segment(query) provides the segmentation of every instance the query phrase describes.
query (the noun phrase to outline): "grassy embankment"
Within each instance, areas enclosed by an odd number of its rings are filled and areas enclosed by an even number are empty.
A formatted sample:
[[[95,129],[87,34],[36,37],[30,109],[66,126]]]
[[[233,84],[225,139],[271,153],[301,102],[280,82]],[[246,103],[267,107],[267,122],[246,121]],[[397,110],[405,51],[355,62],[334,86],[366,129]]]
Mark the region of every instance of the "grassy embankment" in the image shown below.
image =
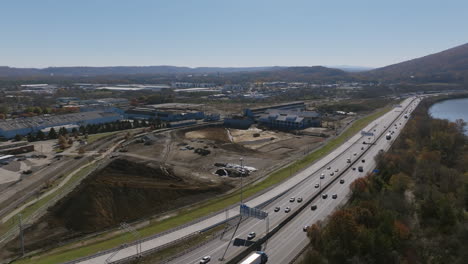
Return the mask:
[[[20,212],[23,219],[27,218],[36,211],[44,205],[51,200],[63,190],[83,177],[97,166],[97,164],[93,164],[84,168],[72,176],[67,183],[66,183],[59,189],[55,191],[49,195],[39,200],[35,203],[27,207]],[[4,223],[0,225],[0,235],[3,234],[15,225],[17,225],[17,220],[15,216]],[[28,202],[36,198],[30,198],[27,202]],[[62,177],[63,180],[66,177]]]
[[[262,190],[279,183],[288,178],[291,174],[299,171],[313,162],[331,151],[343,143],[351,136],[358,132],[371,122],[391,110],[390,105],[356,121],[339,136],[331,140],[324,146],[296,162],[271,174],[268,178],[261,182],[244,188],[244,197],[249,197]],[[233,192],[231,194],[200,204],[195,207],[182,210],[175,216],[161,221],[154,221],[147,226],[138,230],[142,236],[147,236],[165,231],[209,214],[223,209],[238,202],[239,198],[239,192]],[[14,263],[31,263],[42,264],[59,263],[85,256],[132,241],[130,235],[122,234],[112,238],[83,246],[79,243],[58,248],[46,253],[21,260]]]
[[[123,131],[114,131],[112,132],[107,132],[95,134],[88,135],[87,142],[89,144],[90,144],[105,137],[113,135]]]

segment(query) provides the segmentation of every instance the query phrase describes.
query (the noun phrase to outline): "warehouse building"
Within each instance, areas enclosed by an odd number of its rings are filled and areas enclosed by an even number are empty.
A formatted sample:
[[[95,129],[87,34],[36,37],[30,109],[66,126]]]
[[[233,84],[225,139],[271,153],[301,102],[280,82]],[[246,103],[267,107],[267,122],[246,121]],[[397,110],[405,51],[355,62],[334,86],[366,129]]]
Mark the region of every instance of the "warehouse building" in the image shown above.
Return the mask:
[[[12,138],[16,135],[26,135],[30,133],[35,133],[41,130],[47,129],[51,127],[72,126],[78,126],[92,124],[99,124],[117,121],[122,119],[122,116],[116,113],[96,111],[92,111],[88,112],[84,112],[60,115],[39,116],[26,118],[22,118],[0,121],[0,137],[7,138]]]
[[[266,107],[252,108],[250,108],[244,109],[244,116],[255,119],[256,120],[263,114],[267,112],[267,110],[272,109],[289,110],[302,111],[306,109],[305,103],[302,101],[295,101],[297,102],[293,102],[287,103],[274,105]]]
[[[273,109],[269,109],[263,114],[258,118],[257,122],[268,127],[273,128],[279,129],[290,130],[302,129],[310,127],[319,127],[321,124],[320,114],[316,112],[308,111],[297,111],[287,110]]]
[[[198,120],[203,119],[205,116],[204,112],[200,110],[204,106],[199,104],[193,104],[171,103],[164,104],[148,105],[146,107],[142,107],[134,108],[130,109],[125,112],[126,117],[130,119],[157,119],[168,122],[172,122],[185,120],[189,120],[193,119]]]

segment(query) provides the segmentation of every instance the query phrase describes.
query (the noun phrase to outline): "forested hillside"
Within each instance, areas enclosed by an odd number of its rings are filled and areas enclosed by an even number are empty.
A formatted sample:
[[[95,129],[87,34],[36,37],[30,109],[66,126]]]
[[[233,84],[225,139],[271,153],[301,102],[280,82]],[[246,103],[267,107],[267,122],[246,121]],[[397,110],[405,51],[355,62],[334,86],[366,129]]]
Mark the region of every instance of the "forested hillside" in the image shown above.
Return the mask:
[[[468,223],[467,219],[468,197],[468,149],[467,140],[463,133],[462,122],[452,123],[445,120],[432,119],[427,112],[431,102],[424,101],[418,108],[389,152],[380,155],[377,159],[379,173],[358,179],[351,184],[352,195],[348,205],[332,214],[326,222],[312,225],[308,231],[310,245],[303,263],[459,263],[465,263],[468,258]]]

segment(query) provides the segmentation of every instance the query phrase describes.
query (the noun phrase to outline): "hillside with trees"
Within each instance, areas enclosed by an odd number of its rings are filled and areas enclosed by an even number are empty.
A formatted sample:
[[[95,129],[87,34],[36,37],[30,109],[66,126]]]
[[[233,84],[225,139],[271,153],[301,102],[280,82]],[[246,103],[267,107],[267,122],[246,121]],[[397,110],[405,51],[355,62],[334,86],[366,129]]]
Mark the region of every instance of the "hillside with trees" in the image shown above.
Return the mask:
[[[447,50],[415,59],[391,65],[366,72],[361,75],[367,78],[373,79],[394,80],[404,80],[432,82],[468,82],[468,43]]]
[[[427,111],[432,102],[424,101],[416,110],[412,119],[408,123],[395,143],[387,153],[380,154],[377,158],[378,173],[355,180],[351,185],[351,196],[347,206],[334,212],[325,222],[316,223],[309,228],[310,245],[302,263],[465,263],[468,258],[467,242],[468,238],[468,221],[467,217],[468,201],[468,145],[461,120],[451,123],[445,120],[432,119]]]

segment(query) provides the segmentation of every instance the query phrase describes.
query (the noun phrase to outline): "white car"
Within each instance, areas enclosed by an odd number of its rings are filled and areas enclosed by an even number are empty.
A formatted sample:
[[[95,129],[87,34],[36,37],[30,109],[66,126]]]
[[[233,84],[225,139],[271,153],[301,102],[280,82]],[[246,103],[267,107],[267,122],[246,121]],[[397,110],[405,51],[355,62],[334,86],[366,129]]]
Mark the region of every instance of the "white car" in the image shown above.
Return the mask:
[[[201,264],[205,264],[210,262],[211,258],[210,256],[206,256],[202,258],[199,263]]]

